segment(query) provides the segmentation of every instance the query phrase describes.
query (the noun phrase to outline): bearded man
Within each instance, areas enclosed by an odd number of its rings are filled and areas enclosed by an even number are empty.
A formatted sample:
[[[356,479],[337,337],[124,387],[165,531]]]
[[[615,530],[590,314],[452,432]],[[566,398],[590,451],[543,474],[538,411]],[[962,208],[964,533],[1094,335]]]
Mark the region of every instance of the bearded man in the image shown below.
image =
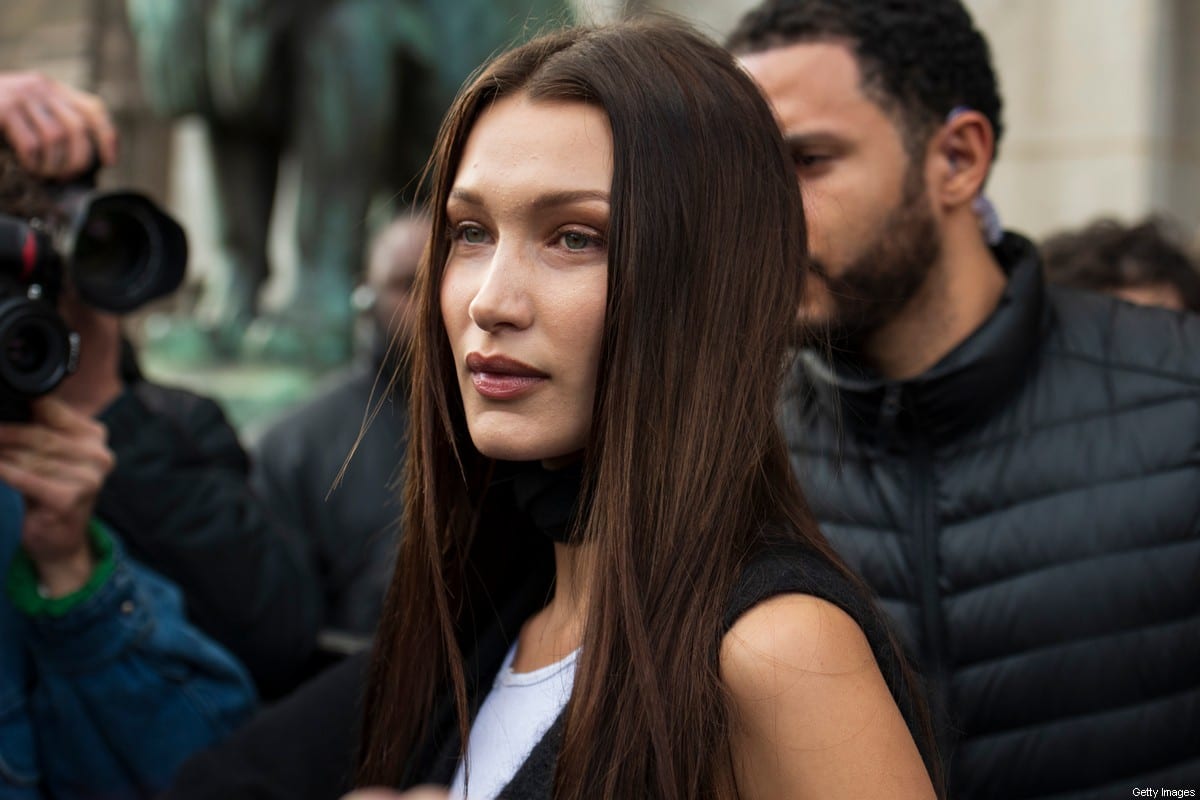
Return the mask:
[[[771,101],[790,146],[803,194],[813,263],[799,315],[802,328],[825,330],[831,346],[810,348],[799,360],[794,391],[781,407],[794,467],[829,540],[874,589],[931,689],[953,798],[1060,799],[1128,796],[1132,786],[1200,788],[1200,360],[1200,317],[1132,306],[1101,295],[1044,286],[1038,252],[1026,238],[1002,231],[981,195],[1002,132],[1001,102],[986,43],[959,0],[769,0],[745,16],[728,43]]]

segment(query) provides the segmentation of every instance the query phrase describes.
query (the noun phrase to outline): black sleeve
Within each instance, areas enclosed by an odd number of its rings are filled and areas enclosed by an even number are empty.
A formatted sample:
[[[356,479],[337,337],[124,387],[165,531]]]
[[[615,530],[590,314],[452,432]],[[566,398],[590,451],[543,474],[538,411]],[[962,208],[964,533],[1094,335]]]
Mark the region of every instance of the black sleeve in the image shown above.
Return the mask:
[[[368,656],[364,654],[351,658],[308,683],[289,698],[264,712],[219,746],[195,755],[184,765],[161,800],[333,800],[351,789],[361,712],[360,701]]]
[[[276,696],[294,685],[313,650],[320,621],[320,588],[314,572],[249,487],[246,455],[219,407],[213,401],[180,391],[138,382],[99,416],[109,431],[109,444],[116,456],[116,466],[106,482],[97,503],[97,515],[117,529],[134,557],[174,581],[184,594],[189,619],[242,660],[266,697]]]

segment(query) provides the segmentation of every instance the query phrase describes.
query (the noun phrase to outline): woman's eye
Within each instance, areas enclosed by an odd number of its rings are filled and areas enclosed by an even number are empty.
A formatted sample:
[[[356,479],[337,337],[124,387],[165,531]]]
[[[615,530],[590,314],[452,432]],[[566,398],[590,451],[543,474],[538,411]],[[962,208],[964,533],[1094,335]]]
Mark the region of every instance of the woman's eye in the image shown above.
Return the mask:
[[[568,231],[561,235],[560,240],[563,246],[569,250],[578,251],[586,249],[594,243],[594,238],[583,233],[572,231]]]
[[[477,226],[463,226],[459,231],[460,237],[465,243],[474,245],[479,244],[483,244],[486,240],[486,234],[484,230]]]

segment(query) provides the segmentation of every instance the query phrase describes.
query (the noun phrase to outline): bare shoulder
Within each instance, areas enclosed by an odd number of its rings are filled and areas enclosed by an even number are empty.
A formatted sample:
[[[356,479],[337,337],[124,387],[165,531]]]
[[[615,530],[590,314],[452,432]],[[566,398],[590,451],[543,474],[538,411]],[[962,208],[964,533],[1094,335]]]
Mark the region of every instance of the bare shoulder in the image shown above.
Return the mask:
[[[747,799],[780,797],[857,798],[871,796],[927,800],[935,795],[917,746],[881,672],[865,633],[850,615],[831,602],[804,594],[784,594],[758,604],[737,620],[721,642],[720,673],[730,698],[733,719],[731,746],[739,792]]]
[[[875,660],[864,632],[851,616],[835,604],[814,596],[802,594],[782,594],[758,604],[739,618],[724,638],[721,649],[721,670],[727,686],[736,695],[742,690],[771,689],[770,684],[791,671],[835,675],[875,667]]]
[[[759,604],[743,615],[723,638],[720,665],[722,678],[744,730],[751,735],[778,730],[781,725],[791,730],[792,742],[801,747],[821,749],[843,743],[859,734],[856,719],[864,723],[874,710],[861,708],[862,702],[883,703],[892,700],[863,630],[849,614],[831,602],[805,594],[783,594]]]

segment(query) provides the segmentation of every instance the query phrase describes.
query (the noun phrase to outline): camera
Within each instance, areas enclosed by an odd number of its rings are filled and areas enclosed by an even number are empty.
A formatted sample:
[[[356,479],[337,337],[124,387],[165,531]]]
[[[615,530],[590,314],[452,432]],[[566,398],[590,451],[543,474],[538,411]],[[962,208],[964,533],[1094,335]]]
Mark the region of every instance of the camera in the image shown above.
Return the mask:
[[[80,343],[77,335],[68,330],[55,309],[58,297],[66,281],[85,303],[105,311],[122,314],[174,291],[183,280],[187,258],[187,241],[181,226],[146,196],[132,191],[96,191],[90,177],[53,188],[55,212],[44,219],[27,219],[0,214],[0,421],[28,420],[30,399],[52,391],[77,365]]]

